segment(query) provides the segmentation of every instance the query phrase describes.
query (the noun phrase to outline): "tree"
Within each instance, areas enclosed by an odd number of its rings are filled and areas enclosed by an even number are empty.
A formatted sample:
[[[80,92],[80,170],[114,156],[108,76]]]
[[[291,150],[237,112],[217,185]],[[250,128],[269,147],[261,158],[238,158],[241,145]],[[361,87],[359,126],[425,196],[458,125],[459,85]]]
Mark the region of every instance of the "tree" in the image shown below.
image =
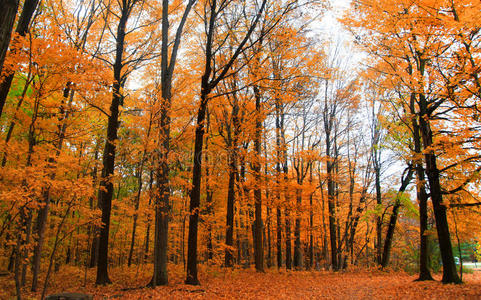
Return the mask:
[[[189,14],[196,0],[189,0],[182,14],[182,17],[178,25],[171,50],[169,47],[170,41],[169,34],[169,0],[162,0],[162,32],[161,65],[161,93],[160,116],[158,124],[159,136],[159,147],[157,156],[158,162],[158,167],[156,172],[157,190],[155,202],[155,230],[154,251],[154,273],[151,286],[164,285],[168,284],[167,263],[168,235],[169,201],[170,192],[169,181],[169,174],[170,170],[169,163],[170,139],[170,113],[172,98],[172,84],[177,56],[182,37],[183,30]]]
[[[388,75],[391,86],[401,86],[404,94],[414,94],[415,106],[414,116],[419,125],[425,172],[428,179],[431,199],[433,204],[437,230],[443,262],[443,282],[460,282],[455,267],[446,211],[447,207],[443,201],[443,189],[441,185],[441,173],[438,165],[443,159],[444,146],[439,142],[444,139],[459,140],[453,144],[463,144],[467,143],[451,132],[442,130],[449,122],[443,122],[445,116],[463,111],[472,98],[462,96],[463,86],[458,84],[451,66],[461,55],[456,49],[466,48],[452,36],[459,36],[460,27],[455,26],[448,20],[456,20],[456,2],[446,3],[447,7],[455,8],[447,11],[441,3],[434,3],[427,0],[410,3],[396,3],[389,0],[382,4],[366,2],[358,3],[363,11],[354,22],[353,27],[370,30],[372,34],[367,38],[359,39],[373,57],[377,58],[376,69]],[[368,23],[369,15],[381,18],[382,22]],[[468,3],[463,13],[476,9],[476,5]],[[466,26],[460,31],[464,33],[473,32]],[[441,134],[436,136],[435,131]],[[384,45],[380,49],[379,44]]]
[[[249,39],[261,17],[266,4],[268,0],[263,0],[261,6],[255,10],[252,22],[248,25],[247,30],[230,57],[224,61],[227,61],[219,70],[215,69],[213,71],[212,65],[215,54],[213,47],[214,36],[217,26],[218,19],[232,1],[222,1],[218,3],[214,0],[210,3],[205,3],[205,11],[209,14],[205,16],[206,24],[205,65],[201,82],[201,90],[199,107],[197,113],[194,146],[194,161],[192,177],[192,187],[190,195],[190,201],[189,212],[190,210],[189,225],[188,252],[187,277],[185,283],[195,285],[199,284],[197,276],[197,239],[200,197],[201,174],[202,162],[202,155],[204,131],[204,124],[209,97],[209,95],[221,80],[225,78],[231,67],[246,46]]]
[[[149,45],[151,46],[153,41],[149,35],[132,48],[126,48],[126,36],[134,30],[127,27],[128,21],[134,11],[140,7],[141,1],[137,0],[123,0],[117,8],[110,6],[110,3],[106,8],[105,22],[110,22],[112,17],[118,18],[117,29],[113,37],[115,40],[115,52],[114,61],[110,62],[105,58],[99,55],[97,56],[112,67],[113,75],[112,94],[112,98],[108,114],[108,121],[106,137],[102,160],[102,170],[99,185],[99,201],[102,211],[102,227],[100,231],[98,254],[98,266],[96,283],[101,285],[111,283],[108,274],[108,253],[110,220],[113,191],[113,177],[115,165],[116,142],[118,138],[119,120],[120,112],[119,108],[124,105],[125,97],[123,90],[128,77],[132,70],[138,67],[145,61],[151,58],[155,53],[149,52]],[[124,52],[130,51],[135,53],[142,48],[140,56],[134,57]],[[113,13],[114,9],[118,9],[118,14]]]

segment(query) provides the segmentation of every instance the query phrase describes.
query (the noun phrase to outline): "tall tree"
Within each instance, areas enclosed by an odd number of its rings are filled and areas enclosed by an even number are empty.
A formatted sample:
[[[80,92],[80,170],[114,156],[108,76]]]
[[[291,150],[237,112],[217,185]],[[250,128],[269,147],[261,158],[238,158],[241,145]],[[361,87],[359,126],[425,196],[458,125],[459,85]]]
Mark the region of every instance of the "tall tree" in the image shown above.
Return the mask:
[[[402,87],[403,93],[408,95],[414,93],[416,105],[415,117],[418,121],[424,157],[425,171],[428,179],[431,199],[433,204],[436,226],[443,264],[443,283],[460,283],[455,267],[447,217],[447,206],[443,199],[443,194],[459,191],[456,187],[449,192],[443,191],[439,163],[446,152],[441,150],[445,147],[437,141],[443,138],[457,141],[452,145],[463,145],[467,142],[451,131],[440,129],[448,126],[444,118],[448,112],[452,116],[468,107],[473,94],[460,92],[466,87],[459,83],[456,73],[452,67],[461,56],[457,50],[464,48],[463,43],[450,37],[467,35],[477,31],[474,24],[458,27],[456,19],[456,5],[459,1],[435,2],[426,0],[404,3],[386,0],[382,3],[369,1],[359,1],[360,17],[352,23],[352,27],[368,29],[375,34],[360,40],[372,56],[377,59],[376,69],[387,75],[390,86]],[[479,8],[478,4],[468,2],[463,13],[469,15],[471,10]],[[369,16],[377,16],[382,22],[369,23]],[[470,82],[476,83],[476,76],[470,75]],[[469,127],[464,122],[463,129]],[[467,63],[470,59],[462,59]],[[446,10],[446,6],[453,9]],[[468,65],[462,62],[462,66]]]
[[[205,4],[206,19],[205,28],[206,39],[205,48],[205,64],[201,82],[201,89],[199,106],[197,113],[194,146],[194,161],[192,177],[192,188],[190,194],[190,207],[188,245],[187,276],[185,281],[187,284],[198,285],[199,283],[197,276],[197,239],[200,199],[202,156],[205,117],[210,94],[220,81],[226,77],[233,64],[248,44],[249,39],[261,17],[268,0],[263,0],[260,6],[256,8],[253,15],[253,19],[249,25],[243,37],[239,38],[240,42],[230,56],[222,67],[213,69],[213,62],[216,54],[214,46],[215,33],[217,29],[219,20],[223,13],[232,2],[227,0],[221,0],[218,4],[216,0],[211,0],[213,1]]]
[[[113,62],[111,62],[100,52],[97,56],[111,67],[113,72],[112,95],[108,116],[105,145],[102,160],[102,170],[99,183],[98,199],[102,212],[102,227],[100,231],[98,254],[98,263],[96,283],[101,285],[111,283],[108,273],[108,254],[111,210],[112,206],[113,188],[113,179],[115,164],[115,159],[118,136],[118,131],[120,122],[120,107],[124,105],[125,95],[123,91],[129,74],[135,69],[141,66],[143,62],[149,60],[155,54],[149,46],[155,41],[151,34],[145,37],[142,41],[138,41],[133,48],[126,48],[126,37],[136,29],[139,29],[141,25],[134,23],[135,27],[130,29],[127,25],[132,13],[137,13],[137,18],[142,19],[142,11],[134,11],[140,8],[142,1],[138,0],[123,0],[118,3],[119,7],[114,7],[109,4],[106,8],[105,22],[111,22],[112,18],[116,18],[118,23],[115,33],[111,31],[115,42],[115,46]],[[132,58],[132,54],[138,55]]]
[[[161,90],[160,117],[158,122],[159,138],[159,147],[157,156],[158,164],[156,175],[157,189],[155,201],[155,229],[154,252],[154,274],[151,282],[151,286],[165,285],[168,284],[167,264],[169,205],[170,188],[169,185],[169,175],[170,169],[169,165],[171,113],[172,97],[172,85],[175,67],[178,53],[181,42],[183,30],[189,14],[196,0],[189,0],[186,5],[179,23],[173,41],[169,36],[169,0],[162,0],[162,32],[161,63]],[[169,49],[170,42],[173,42],[173,46]]]

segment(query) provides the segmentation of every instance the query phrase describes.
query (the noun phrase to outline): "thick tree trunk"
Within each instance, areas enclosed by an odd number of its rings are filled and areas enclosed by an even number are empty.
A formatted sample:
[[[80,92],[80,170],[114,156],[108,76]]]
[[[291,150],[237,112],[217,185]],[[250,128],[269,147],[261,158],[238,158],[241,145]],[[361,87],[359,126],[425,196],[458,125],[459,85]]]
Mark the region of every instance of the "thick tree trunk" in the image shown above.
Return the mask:
[[[25,37],[28,31],[29,25],[38,4],[38,0],[26,0],[23,7],[22,12],[19,18],[16,29],[16,33],[23,37]],[[12,72],[6,76],[0,85],[0,117],[2,114],[3,108],[6,102],[7,96],[10,90],[13,79],[16,72]],[[5,14],[5,11],[2,11],[2,14]],[[7,30],[8,25],[4,28]],[[15,44],[15,40],[11,42]],[[2,6],[2,10],[4,9]]]
[[[422,166],[419,162],[416,167],[417,178],[418,184],[417,191],[417,195],[419,204],[420,224],[420,255],[419,276],[418,281],[433,280],[429,268],[429,261],[428,236],[426,232],[428,229],[428,211],[427,206],[428,196],[426,193],[424,182],[424,171]]]
[[[159,168],[157,172],[157,189],[155,197],[155,216],[154,261],[154,272],[151,284],[154,287],[160,285],[167,285],[168,283],[167,263],[168,259],[168,227],[170,206],[169,208],[170,191],[168,179],[169,168],[168,161],[166,161],[166,157],[162,157]]]
[[[424,149],[424,154],[426,165],[426,173],[428,178],[431,196],[434,212],[443,267],[443,274],[442,283],[462,283],[457,273],[453,255],[448,222],[447,219],[447,207],[443,202],[439,171],[437,167],[436,154],[432,148],[433,142],[433,134],[429,125],[428,105],[424,95],[420,93],[419,98],[420,113],[419,116],[419,123]]]
[[[429,260],[428,253],[428,235],[426,235],[428,214],[427,207],[428,196],[426,192],[425,179],[425,174],[421,159],[422,151],[422,145],[420,128],[417,120],[414,116],[411,121],[413,130],[414,150],[417,159],[414,162],[416,173],[416,185],[417,197],[419,205],[420,229],[420,247],[419,276],[418,281],[433,280],[429,270],[428,261]],[[416,113],[415,104],[416,97],[414,93],[412,93],[410,99],[410,110],[413,115]]]
[[[2,0],[1,3],[2,10],[2,14],[0,14],[0,76],[2,73],[3,65],[10,42],[12,32],[19,4],[19,0]]]
[[[154,272],[152,282],[153,287],[160,285],[168,285],[167,263],[168,259],[168,231],[170,207],[170,195],[169,176],[170,168],[168,159],[168,155],[170,150],[170,124],[171,88],[170,83],[163,87],[163,105],[160,113],[159,132],[159,140],[161,143],[158,156],[158,160],[159,166],[156,173],[157,181],[157,190],[155,196],[155,217],[154,262]]]
[[[207,232],[206,259],[207,262],[213,258],[213,249],[212,236],[213,230],[212,226],[213,206],[213,191],[210,182],[210,177],[211,173],[209,161],[209,141],[210,119],[209,110],[206,113],[206,133],[207,135],[205,139],[205,172],[205,193],[206,197],[205,214],[209,218],[205,223],[206,228]]]

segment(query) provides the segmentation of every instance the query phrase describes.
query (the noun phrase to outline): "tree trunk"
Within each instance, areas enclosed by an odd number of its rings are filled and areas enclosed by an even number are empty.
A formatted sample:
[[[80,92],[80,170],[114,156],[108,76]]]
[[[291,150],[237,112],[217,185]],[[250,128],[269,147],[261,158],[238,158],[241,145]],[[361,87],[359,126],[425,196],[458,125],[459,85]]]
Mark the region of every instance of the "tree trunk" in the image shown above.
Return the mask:
[[[208,159],[208,138],[206,138],[206,143],[205,150],[206,152],[205,156],[206,166],[205,170],[206,180],[205,190],[206,194],[206,213],[210,218],[207,224],[207,253],[206,260],[208,261],[213,259],[213,244],[212,239],[213,231],[212,227],[213,205],[214,205],[213,200],[213,193],[212,189],[210,185],[210,169]],[[209,117],[208,118],[207,127],[209,127]]]
[[[327,162],[328,188],[328,195],[329,229],[330,240],[331,250],[331,266],[335,271],[339,269],[338,261],[337,248],[336,227],[335,204],[334,198],[335,196],[335,184],[333,178],[333,163],[329,161]],[[329,153],[328,156],[331,160],[332,158],[329,157]]]
[[[429,123],[430,115],[428,115],[428,105],[424,95],[419,93],[419,104],[420,108],[419,121],[420,128],[424,149],[424,154],[426,165],[426,173],[428,178],[431,196],[434,212],[443,267],[443,274],[442,283],[462,283],[457,273],[453,255],[448,222],[447,219],[447,208],[443,201],[440,183],[440,175],[437,167],[436,154],[432,148],[433,142],[433,135]]]
[[[420,247],[419,276],[418,281],[433,280],[429,270],[428,261],[429,258],[428,253],[428,236],[425,231],[428,229],[427,224],[428,213],[427,206],[428,196],[426,192],[425,179],[425,175],[421,157],[422,153],[421,136],[419,124],[414,116],[411,120],[413,130],[414,150],[417,159],[414,162],[416,173],[416,185],[417,197],[419,205],[420,229]],[[410,99],[410,110],[413,115],[415,114],[415,94],[412,92]]]
[[[201,180],[202,158],[202,154],[204,130],[204,123],[207,109],[208,97],[210,90],[208,83],[208,79],[210,72],[210,66],[209,68],[209,72],[202,77],[201,100],[199,110],[198,108],[194,145],[194,156],[192,188],[190,196],[190,208],[188,242],[187,276],[185,284],[198,285],[200,284],[197,273],[197,238],[199,213]]]
[[[145,236],[145,240],[144,247],[145,245],[144,252],[144,256],[143,258],[145,262],[148,258],[148,256],[150,245],[150,235],[151,221],[150,216],[147,221],[147,227]],[[149,198],[148,207],[151,207],[153,195],[153,188],[154,174],[153,170],[150,170],[149,175]]]
[[[271,234],[271,209],[268,205],[266,208],[266,227],[267,233],[266,231],[267,237],[266,236],[267,246],[267,263],[266,261],[267,268],[270,268],[272,265],[272,253]],[[267,199],[268,195],[268,193],[266,196]]]
[[[226,233],[226,245],[231,248],[226,248],[225,257],[225,267],[233,267],[233,240],[234,218],[235,189],[235,181],[237,177],[237,167],[238,145],[238,136],[240,128],[239,120],[238,116],[239,108],[236,94],[234,92],[233,97],[232,118],[233,132],[229,129],[228,135],[229,151],[228,153],[229,173],[228,192],[227,199]]]
[[[160,285],[167,285],[168,283],[167,263],[168,259],[168,230],[169,212],[170,210],[169,205],[170,191],[168,179],[169,167],[168,162],[165,157],[162,157],[161,165],[157,171],[157,189],[155,199],[155,217],[154,250],[154,272],[151,284],[154,287]]]
[[[277,203],[276,214],[276,236],[277,258],[277,266],[279,270],[282,266],[282,224],[281,201],[281,159],[282,155],[281,146],[281,130],[283,130],[283,118],[281,115],[281,107],[280,99],[276,97],[275,101],[276,123],[276,152],[277,156],[276,167],[276,199]]]
[[[113,191],[113,177],[115,164],[116,146],[119,123],[119,107],[123,100],[121,93],[124,81],[121,74],[123,65],[122,60],[124,49],[124,44],[126,25],[131,9],[123,6],[117,30],[116,45],[116,53],[115,62],[113,68],[114,77],[112,101],[108,118],[107,133],[103,155],[103,159],[102,171],[99,184],[99,201],[102,212],[101,218],[102,224],[100,231],[98,252],[97,273],[96,284],[100,285],[111,284],[108,274],[108,255],[110,220]]]
[[[254,147],[255,155],[253,167],[255,182],[254,196],[255,208],[255,217],[254,226],[255,234],[254,247],[255,267],[257,272],[264,272],[264,262],[263,239],[262,205],[261,182],[261,165],[260,161],[261,157],[261,139],[262,135],[261,133],[262,129],[261,110],[261,95],[258,87],[256,85],[254,88],[256,111],[256,128],[254,140]]]
[[[157,181],[157,191],[155,199],[155,219],[154,262],[154,274],[151,282],[151,286],[164,285],[168,284],[167,262],[168,260],[168,231],[170,207],[170,193],[169,176],[170,168],[169,163],[171,119],[170,112],[172,97],[171,90],[177,55],[185,22],[194,2],[193,0],[189,0],[184,10],[171,47],[171,51],[169,56],[169,47],[171,44],[169,40],[169,0],[162,0],[162,35],[161,58],[161,104],[159,126],[159,136],[158,163],[159,165],[156,173]]]
[[[399,199],[396,199],[390,218],[386,235],[384,242],[383,252],[381,264],[381,268],[386,268],[389,262],[391,249],[394,233],[395,228],[397,221],[399,210],[401,203]],[[401,185],[397,193],[398,197],[403,193],[409,184],[412,178],[414,171],[410,166],[407,174],[402,180]]]
[[[233,223],[234,213],[235,191],[235,181],[237,169],[236,157],[235,150],[231,149],[229,157],[229,179],[228,186],[227,205],[226,228],[226,243],[227,247],[225,251],[225,267],[233,267],[233,255],[232,251],[233,243]]]
[[[294,268],[296,269],[300,269],[302,264],[301,244],[300,237],[300,230],[301,225],[300,214],[300,208],[302,200],[302,190],[297,188],[296,193],[296,205],[297,203],[296,216],[294,234],[295,238],[294,247]]]
[[[132,263],[132,259],[135,246],[135,241],[137,225],[138,216],[138,212],[140,204],[140,199],[142,188],[142,179],[143,167],[143,163],[145,152],[144,153],[139,164],[139,166],[137,172],[137,184],[138,188],[137,193],[135,199],[135,208],[134,206],[135,211],[133,217],[132,231],[130,245],[129,249],[130,247],[128,258],[128,266],[130,267]]]
[[[160,285],[168,285],[167,263],[168,257],[168,227],[170,208],[170,195],[169,176],[170,168],[168,159],[168,155],[170,150],[170,125],[171,85],[163,86],[163,104],[160,112],[159,133],[159,140],[161,144],[158,155],[159,165],[156,175],[157,179],[157,190],[155,196],[155,217],[154,262],[154,272],[152,282],[153,287]]]
[[[381,215],[376,216],[376,261],[379,266],[382,262],[382,224],[383,220]],[[380,182],[380,163],[377,159],[377,151],[378,150],[374,150],[374,156],[376,156],[375,161],[375,179],[376,201],[377,207],[381,207],[382,203],[381,187]],[[376,149],[378,145],[375,145],[374,149]]]
[[[276,238],[277,258],[277,266],[279,270],[282,266],[282,217],[281,210],[278,203],[278,205],[276,209]]]
[[[18,20],[16,29],[16,33],[25,38],[29,25],[37,6],[39,0],[26,0],[23,7],[22,12]],[[2,114],[3,108],[6,102],[7,97],[15,74],[15,71],[6,76],[0,85],[0,117]],[[5,30],[7,30],[9,25],[5,24]],[[2,14],[6,13],[4,10]],[[2,30],[4,29],[2,23]],[[15,43],[15,39],[12,43]],[[4,9],[2,6],[2,11]]]
[[[313,238],[313,227],[314,229],[313,222],[313,197],[314,193],[312,191],[309,197],[309,247],[308,252],[309,258],[308,269],[312,269],[312,268],[314,264],[314,259]],[[310,170],[310,183],[312,187],[313,181],[313,166],[311,163]]]
[[[3,65],[10,42],[11,36],[12,31],[18,8],[19,4],[19,0],[3,0],[1,5],[3,11],[0,15],[0,76],[2,73]]]
[[[286,206],[285,213],[285,229],[286,235],[285,239],[286,255],[286,269],[292,269],[292,259],[291,240],[291,234],[290,219],[290,215],[289,210]]]
[[[428,236],[426,232],[428,229],[428,212],[427,205],[428,197],[426,193],[424,182],[424,171],[422,165],[419,163],[417,163],[416,169],[418,185],[417,188],[417,195],[419,204],[420,224],[420,263],[419,276],[418,281],[433,280],[429,269],[429,265]]]

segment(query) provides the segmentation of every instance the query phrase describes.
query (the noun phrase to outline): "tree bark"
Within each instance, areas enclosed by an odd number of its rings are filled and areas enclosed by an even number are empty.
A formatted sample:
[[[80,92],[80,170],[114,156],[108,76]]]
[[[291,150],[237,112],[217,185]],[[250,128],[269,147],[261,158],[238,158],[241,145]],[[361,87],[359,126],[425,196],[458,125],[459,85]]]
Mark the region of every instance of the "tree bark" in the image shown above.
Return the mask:
[[[194,157],[192,189],[190,196],[190,206],[188,242],[187,276],[185,283],[193,285],[200,285],[197,274],[197,237],[200,200],[201,177],[202,159],[202,153],[204,130],[204,123],[207,106],[207,98],[210,91],[207,81],[207,77],[204,75],[202,79],[202,84],[201,101],[197,116],[194,145]]]
[[[428,113],[428,105],[425,97],[423,94],[419,94],[419,108],[420,106],[419,123],[423,143],[424,151],[424,156],[426,164],[426,173],[428,178],[436,225],[443,266],[443,274],[442,283],[462,283],[457,273],[452,250],[452,246],[447,218],[447,208],[443,201],[440,180],[439,170],[437,167],[437,160],[435,152],[432,148],[433,142],[433,134],[430,127],[429,120],[431,116]]]
[[[23,37],[27,35],[29,25],[37,6],[39,0],[26,0],[23,7],[21,15],[20,15],[16,29],[16,33]],[[11,86],[15,73],[14,71],[6,76],[0,85],[0,117],[2,114],[4,105],[5,105],[8,94],[10,90]],[[15,44],[15,40],[11,42]]]
[[[206,166],[205,170],[206,182],[205,186],[206,200],[206,213],[210,218],[206,225],[207,229],[207,253],[206,260],[208,261],[213,259],[213,243],[212,239],[213,231],[212,225],[213,207],[214,203],[213,202],[213,193],[214,193],[210,184],[210,171],[208,149],[208,144],[209,146],[208,140],[209,136],[207,136],[205,143],[205,149],[206,153],[205,156]],[[209,112],[207,112],[207,131],[209,131],[210,125],[210,121]]]
[[[236,155],[234,145],[229,153],[229,179],[228,186],[227,205],[226,228],[226,243],[227,247],[233,247],[233,237],[234,213],[235,191],[235,182],[237,169]],[[233,257],[232,248],[226,248],[225,253],[225,267],[233,267]]]
[[[110,113],[108,117],[107,133],[103,155],[103,159],[102,171],[99,184],[99,202],[102,212],[101,218],[102,224],[100,231],[98,252],[97,273],[96,284],[100,285],[111,284],[108,274],[108,253],[110,220],[113,192],[113,178],[115,164],[116,146],[118,137],[119,119],[119,107],[123,100],[121,93],[124,81],[122,74],[123,62],[124,42],[126,31],[126,25],[131,10],[130,7],[122,7],[121,14],[117,29],[115,62],[113,68],[114,78],[112,100],[110,107]]]
[[[3,65],[10,42],[12,32],[19,4],[19,0],[2,0],[1,3],[2,10],[2,14],[0,14],[0,76],[2,73]]]
[[[389,263],[390,255],[391,248],[394,234],[395,227],[396,225],[399,212],[399,209],[401,205],[401,201],[397,198],[394,205],[388,226],[384,243],[382,259],[381,264],[382,268],[386,268]],[[408,172],[402,179],[401,185],[397,193],[398,197],[405,191],[411,180],[414,173],[414,170],[409,166]]]
[[[134,209],[135,211],[133,217],[132,231],[128,257],[128,266],[130,267],[132,263],[132,259],[135,246],[135,241],[137,225],[138,216],[138,212],[140,204],[140,198],[142,190],[142,183],[143,163],[144,157],[142,157],[137,172],[137,184],[138,188],[137,193],[135,199]]]
[[[383,221],[381,216],[379,214],[376,218],[376,261],[379,266],[382,262],[382,225]],[[375,163],[374,162],[375,180],[376,199],[376,203],[379,208],[382,204],[382,198],[380,180],[380,163],[377,158],[377,150],[374,150],[373,154],[376,158],[374,159]],[[377,143],[374,148],[378,147]]]
[[[293,259],[295,269],[300,269],[302,264],[301,244],[300,237],[301,224],[300,213],[300,207],[302,200],[302,190],[297,188],[296,193],[296,201],[297,207],[296,212],[296,216],[294,232],[295,239],[294,244],[294,261]]]
[[[413,133],[414,149],[416,159],[414,162],[416,173],[416,185],[417,197],[419,205],[420,229],[420,247],[419,276],[418,281],[433,280],[429,270],[428,261],[428,235],[426,234],[428,217],[427,206],[428,196],[426,192],[425,179],[425,173],[423,168],[421,154],[422,156],[422,145],[420,129],[417,119],[414,116],[411,120]],[[414,93],[412,93],[410,99],[410,108],[411,114],[415,115],[415,103],[416,97]]]
[[[233,132],[229,128],[228,136],[229,150],[228,154],[229,156],[229,179],[228,186],[227,205],[226,228],[226,245],[229,247],[233,247],[234,212],[235,194],[235,181],[237,177],[237,167],[238,145],[238,136],[240,128],[238,115],[239,109],[237,96],[234,92],[233,96],[232,119]],[[232,249],[227,248],[225,254],[225,267],[233,267],[233,254]]]
[[[290,217],[290,213],[288,208],[286,206],[285,213],[285,229],[286,235],[285,239],[286,257],[286,269],[292,269],[292,259],[291,240],[291,236]]]
[[[428,229],[428,211],[427,206],[428,196],[425,189],[424,179],[424,171],[422,165],[418,162],[416,165],[416,173],[418,185],[417,186],[417,196],[419,204],[420,224],[420,247],[419,276],[418,281],[433,280],[429,268],[429,261],[428,236],[426,232]]]
[[[159,130],[159,139],[160,143],[157,156],[159,165],[156,175],[157,179],[157,191],[155,199],[155,219],[154,262],[154,272],[151,284],[152,288],[158,285],[168,285],[167,263],[168,257],[168,231],[170,206],[169,202],[170,198],[170,192],[169,177],[170,167],[169,162],[171,121],[170,112],[172,97],[172,83],[176,62],[177,55],[181,40],[183,29],[190,11],[196,0],[189,0],[184,11],[180,22],[177,28],[169,58],[169,0],[162,0],[162,37],[161,60],[161,83],[162,103],[160,111]]]
[[[277,266],[279,270],[282,266],[282,214],[281,210],[279,206],[277,206],[276,211],[276,239],[277,257],[276,255],[277,261]]]
[[[283,125],[283,116],[281,111],[282,105],[281,107],[280,99],[276,96],[275,102],[276,124],[276,152],[277,156],[276,167],[276,198],[277,202],[276,215],[276,236],[277,258],[277,266],[279,270],[282,266],[282,223],[281,200],[281,158],[282,154],[281,147],[281,132]]]
[[[313,225],[313,215],[314,217],[313,208],[313,200],[314,192],[311,192],[310,196],[309,197],[309,250],[308,248],[309,262],[307,268],[311,270],[314,264],[314,256],[313,237],[313,230],[314,226]],[[311,163],[310,170],[310,181],[311,187],[313,184],[313,166]]]
[[[334,202],[335,192],[335,183],[333,177],[334,170],[333,169],[333,161],[327,161],[326,164],[328,180],[327,184],[328,190],[328,195],[329,229],[331,252],[331,266],[336,272],[339,268],[337,251],[336,224],[335,201]],[[333,159],[330,155],[329,149],[325,152],[327,152],[327,157],[332,160]],[[326,149],[330,148],[329,143],[326,143]]]
[[[255,182],[254,196],[255,208],[255,217],[254,228],[255,232],[254,237],[254,254],[256,271],[260,272],[264,272],[264,262],[263,239],[262,205],[261,182],[261,166],[260,162],[261,156],[261,133],[262,129],[261,110],[261,97],[259,89],[256,85],[254,88],[256,113],[256,123],[254,143],[254,150],[256,154],[253,167]]]

